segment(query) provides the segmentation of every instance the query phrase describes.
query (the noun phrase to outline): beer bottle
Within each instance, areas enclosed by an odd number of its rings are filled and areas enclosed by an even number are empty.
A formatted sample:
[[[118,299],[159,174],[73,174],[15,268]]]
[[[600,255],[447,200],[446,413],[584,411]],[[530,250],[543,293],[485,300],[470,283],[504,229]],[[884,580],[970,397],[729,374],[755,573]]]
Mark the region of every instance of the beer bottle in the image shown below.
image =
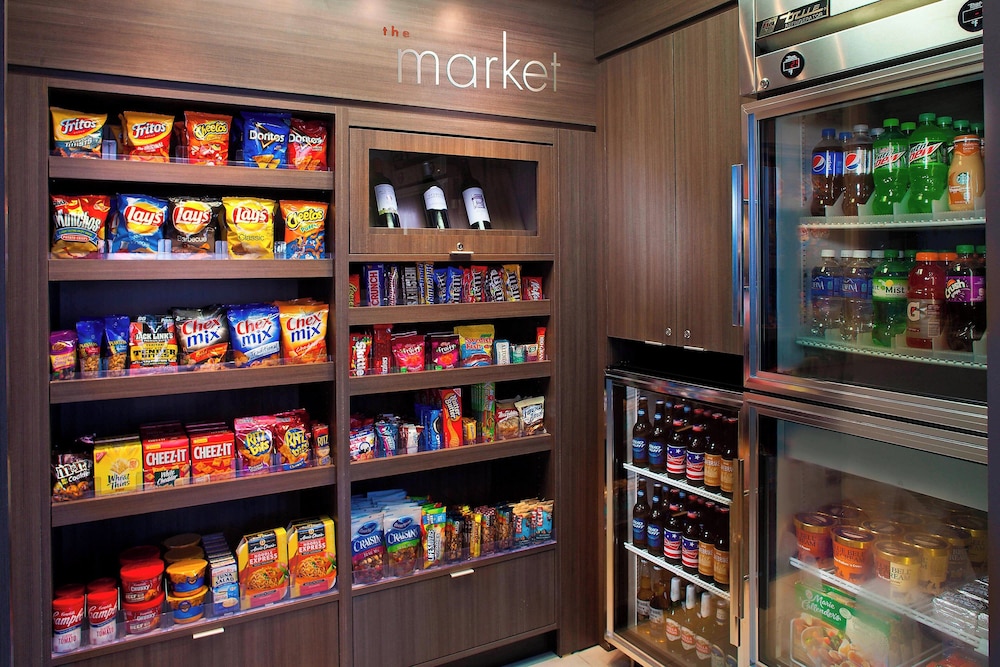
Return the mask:
[[[632,438],[631,442],[632,452],[632,461],[633,465],[644,468],[648,466],[648,444],[647,440],[652,428],[647,416],[647,398],[643,396],[638,398],[637,418],[632,430]]]
[[[663,400],[657,400],[655,406],[654,419],[648,442],[648,464],[651,472],[662,473],[666,471],[667,429],[664,423],[664,416],[665,406]]]
[[[646,545],[647,521],[650,508],[646,500],[646,480],[639,478],[638,483],[638,488],[636,494],[636,502],[632,510],[632,544],[637,548],[644,549]]]
[[[684,531],[682,535],[681,552],[681,556],[682,566],[685,572],[693,575],[697,575],[699,562],[699,526],[698,517],[695,511],[688,511]]]
[[[678,504],[670,504],[668,510],[666,522],[663,531],[663,556],[669,562],[680,564],[681,561],[682,537],[684,527],[682,520],[683,514]]]
[[[638,566],[638,584],[636,598],[637,630],[644,634],[649,634],[649,626],[650,602],[653,596],[651,576],[651,564],[643,559],[639,559]]]
[[[691,434],[687,446],[685,472],[686,481],[693,486],[699,487],[704,485],[704,471],[705,465],[706,443],[704,437],[704,426],[696,422],[691,428]]]
[[[698,574],[701,579],[710,582],[714,582],[714,553],[716,541],[714,502],[710,508],[707,502],[702,521],[701,531],[699,537],[699,551]]]
[[[663,551],[663,527],[664,521],[662,499],[662,486],[658,483],[654,483],[654,487],[650,510],[646,525],[646,547],[647,551],[658,557],[662,555]]]
[[[667,603],[665,595],[665,588],[664,573],[663,569],[658,566],[653,566],[653,595],[650,601],[649,621],[650,635],[655,642],[660,643],[666,643],[665,624],[665,615],[667,612]]]
[[[664,627],[666,639],[672,650],[679,648],[681,633],[680,631],[683,612],[683,605],[681,589],[682,580],[678,577],[672,577],[670,587],[670,607],[665,619]]]
[[[713,578],[716,585],[723,590],[728,589],[730,581],[729,543],[730,527],[730,510],[726,507],[719,507],[718,512],[715,541],[715,548],[713,554]]]
[[[722,413],[714,413],[706,434],[706,446],[704,464],[704,485],[706,490],[718,493],[721,485],[721,469],[722,455],[721,434],[720,429],[722,425]]]
[[[738,420],[734,417],[729,417],[725,419],[726,426],[722,446],[722,451],[720,463],[720,491],[725,494],[732,495],[734,491],[734,481],[735,463],[737,455]]]
[[[686,589],[685,603],[681,623],[680,634],[681,648],[686,652],[695,650],[696,639],[698,626],[698,615],[696,607],[696,592],[694,584],[687,584]]]
[[[711,657],[711,648],[712,644],[711,637],[714,630],[714,618],[712,612],[712,601],[710,592],[702,592],[700,610],[698,617],[697,630],[695,638],[695,656],[699,663],[708,663]]]
[[[689,436],[688,429],[680,419],[675,419],[672,425],[672,431],[670,440],[668,444],[666,464],[668,478],[680,480],[685,479],[685,474],[688,440]]]

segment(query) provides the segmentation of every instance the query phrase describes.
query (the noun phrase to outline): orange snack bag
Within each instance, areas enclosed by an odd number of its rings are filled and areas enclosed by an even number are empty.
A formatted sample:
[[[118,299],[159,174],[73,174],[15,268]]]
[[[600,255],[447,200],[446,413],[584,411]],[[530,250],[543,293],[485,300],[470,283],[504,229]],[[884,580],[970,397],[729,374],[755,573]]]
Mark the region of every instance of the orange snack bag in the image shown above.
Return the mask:
[[[230,131],[232,126],[232,117],[228,115],[214,114],[189,111],[184,111],[185,125],[184,141],[187,147],[187,157],[192,164],[213,165],[226,165],[228,161]]]
[[[131,160],[153,162],[169,162],[170,139],[174,120],[172,116],[127,111],[120,114],[123,130],[124,145],[126,159]]]
[[[325,226],[329,204],[322,202],[298,201],[281,200],[280,208],[285,228],[284,238],[285,244],[285,258],[290,259],[321,259],[325,252]]]
[[[308,300],[297,300],[288,302],[277,302],[281,329],[281,358],[294,363],[314,363],[327,361],[326,335],[329,312],[329,305]]]

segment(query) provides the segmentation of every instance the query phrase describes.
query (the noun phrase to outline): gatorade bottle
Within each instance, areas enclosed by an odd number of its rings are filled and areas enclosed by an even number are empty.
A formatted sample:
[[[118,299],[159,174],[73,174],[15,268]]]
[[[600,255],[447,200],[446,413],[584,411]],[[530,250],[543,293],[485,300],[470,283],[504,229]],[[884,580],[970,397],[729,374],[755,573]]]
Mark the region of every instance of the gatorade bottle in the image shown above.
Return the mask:
[[[859,336],[870,332],[872,327],[872,304],[871,295],[872,275],[873,271],[869,260],[870,254],[867,250],[854,250],[851,262],[845,269],[842,284],[843,306],[843,317],[840,330],[842,341],[857,342]]]
[[[900,130],[905,137],[909,137],[916,129],[916,123],[911,121],[907,121],[900,124]]]
[[[824,337],[827,330],[836,330],[839,326],[841,307],[840,284],[843,274],[843,270],[836,258],[836,252],[832,249],[822,249],[821,254],[821,263],[812,269],[810,297],[811,303],[811,321],[810,332],[813,336]]]
[[[908,161],[910,184],[910,196],[908,202],[908,212],[914,214],[933,212],[933,202],[941,198],[947,190],[947,178],[948,174],[947,153],[948,135],[934,124],[935,117],[934,113],[924,113],[919,115],[919,125],[909,138],[909,150]]]
[[[909,181],[908,158],[908,142],[899,129],[899,119],[889,118],[883,121],[885,131],[873,145],[874,157],[873,167],[874,189],[874,196],[872,200],[872,212],[877,215],[888,215],[894,212],[893,204],[901,202],[906,193]]]
[[[905,332],[907,324],[907,300],[909,268],[904,260],[900,259],[898,251],[889,248],[884,251],[885,260],[875,268],[872,280],[872,293],[873,311],[872,334],[873,344],[884,347],[892,347],[895,336]]]
[[[873,165],[873,141],[868,133],[869,127],[863,124],[854,125],[852,136],[845,145],[844,160],[844,197],[842,203],[842,209],[845,216],[858,216],[858,206],[866,204],[874,190],[874,185],[872,169]]]
[[[941,335],[941,326],[944,303],[944,291],[945,275],[944,270],[938,263],[938,254],[931,252],[919,252],[916,257],[917,263],[910,273],[908,279],[908,291],[906,345],[913,348],[932,349],[934,339]]]
[[[968,352],[973,352],[973,341],[981,340],[986,324],[986,302],[985,269],[979,265],[974,256],[974,245],[960,245],[956,248],[958,257],[946,270],[945,292],[947,332],[947,342],[950,349]]]
[[[949,116],[941,116],[936,119],[936,123],[941,130],[948,136],[948,164],[950,164],[953,151],[953,144],[955,133],[952,124],[952,118]]]
[[[825,216],[825,207],[833,205],[843,190],[843,151],[841,143],[835,139],[836,130],[832,128],[822,129],[822,137],[820,142],[814,147],[812,155],[811,180],[813,194],[810,206],[810,214],[814,216]]]

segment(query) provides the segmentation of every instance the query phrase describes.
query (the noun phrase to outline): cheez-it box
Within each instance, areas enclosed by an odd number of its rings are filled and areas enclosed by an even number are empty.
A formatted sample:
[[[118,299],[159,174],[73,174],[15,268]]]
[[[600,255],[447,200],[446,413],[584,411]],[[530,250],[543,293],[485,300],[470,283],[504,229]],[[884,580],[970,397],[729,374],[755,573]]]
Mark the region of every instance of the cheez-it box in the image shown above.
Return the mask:
[[[187,435],[177,427],[150,431],[141,430],[142,435],[144,484],[148,489],[187,483],[191,472],[189,443]]]
[[[194,483],[231,478],[235,470],[235,463],[234,446],[235,440],[234,433],[227,428],[193,431],[189,433],[191,452],[192,474]]]

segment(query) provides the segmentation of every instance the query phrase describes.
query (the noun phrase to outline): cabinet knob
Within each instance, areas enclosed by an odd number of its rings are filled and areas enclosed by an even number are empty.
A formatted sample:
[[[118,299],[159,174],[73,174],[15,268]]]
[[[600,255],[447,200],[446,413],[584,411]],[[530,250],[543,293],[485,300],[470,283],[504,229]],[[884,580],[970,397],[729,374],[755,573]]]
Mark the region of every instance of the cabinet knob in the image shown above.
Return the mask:
[[[689,329],[685,329],[683,333],[684,340],[685,339],[690,339],[691,337],[691,332]]]
[[[667,337],[671,337],[672,335],[672,328],[669,327],[665,329],[665,336]]]
[[[457,242],[456,245],[456,250],[459,251],[463,251],[465,250],[464,245],[462,242]]]

